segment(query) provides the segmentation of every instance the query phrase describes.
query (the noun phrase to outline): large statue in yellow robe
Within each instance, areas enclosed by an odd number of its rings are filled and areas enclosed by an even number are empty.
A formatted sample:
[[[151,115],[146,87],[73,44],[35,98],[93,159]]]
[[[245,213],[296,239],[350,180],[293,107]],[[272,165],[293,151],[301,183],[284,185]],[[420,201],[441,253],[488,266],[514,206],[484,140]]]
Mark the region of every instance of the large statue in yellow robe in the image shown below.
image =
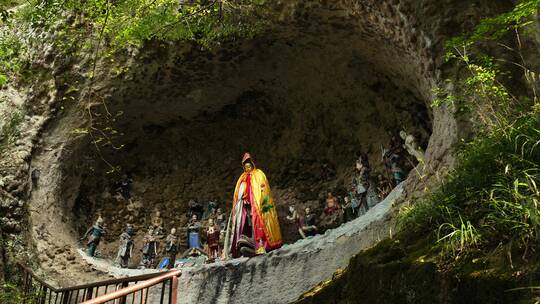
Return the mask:
[[[242,162],[244,172],[239,178],[236,184],[233,200],[233,204],[227,230],[225,249],[225,256],[228,257],[250,256],[267,252],[282,246],[282,238],[276,208],[271,193],[270,187],[267,179],[265,175],[261,170],[256,168],[254,162],[249,153],[245,153]]]

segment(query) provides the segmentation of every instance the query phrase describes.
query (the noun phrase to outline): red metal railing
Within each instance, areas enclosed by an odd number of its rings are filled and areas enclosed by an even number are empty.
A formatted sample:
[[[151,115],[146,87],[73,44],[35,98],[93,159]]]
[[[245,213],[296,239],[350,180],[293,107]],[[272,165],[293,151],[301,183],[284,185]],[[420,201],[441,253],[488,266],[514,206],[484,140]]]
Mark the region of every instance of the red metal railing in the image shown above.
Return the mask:
[[[30,269],[23,265],[19,264],[21,279],[20,285],[28,302],[31,298],[32,303],[45,304],[70,304],[79,303],[134,286],[141,282],[146,282],[149,280],[164,277],[159,281],[148,287],[141,289],[138,295],[133,294],[127,294],[115,300],[114,303],[121,304],[134,303],[132,304],[146,303],[151,293],[152,295],[152,303],[173,303],[176,297],[176,291],[172,292],[175,283],[175,279],[180,275],[179,271],[160,272],[137,276],[108,280],[65,288],[56,288],[36,276]]]
[[[84,302],[81,304],[102,304],[117,300],[121,300],[125,301],[130,295],[132,300],[139,299],[138,303],[142,304],[147,303],[149,288],[150,288],[166,281],[171,280],[169,292],[169,304],[177,304],[177,298],[178,276],[180,276],[181,272],[180,270],[175,270],[164,274],[158,277],[150,279],[122,289],[106,294]],[[140,298],[136,295],[140,292]]]

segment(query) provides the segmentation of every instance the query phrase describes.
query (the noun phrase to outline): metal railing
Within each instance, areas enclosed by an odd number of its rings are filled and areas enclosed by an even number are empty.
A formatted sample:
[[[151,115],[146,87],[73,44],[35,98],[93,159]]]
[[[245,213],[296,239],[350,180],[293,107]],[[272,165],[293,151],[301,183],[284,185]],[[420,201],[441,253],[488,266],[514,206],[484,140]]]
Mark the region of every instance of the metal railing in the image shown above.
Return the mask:
[[[182,272],[179,270],[174,270],[164,274],[158,277],[150,279],[105,295],[100,296],[94,299],[83,302],[82,304],[102,304],[110,302],[116,303],[119,299],[121,303],[125,303],[126,297],[127,299],[130,295],[133,300],[138,299],[140,304],[143,304],[148,302],[149,289],[152,287],[170,280],[169,289],[169,304],[177,304],[177,299],[178,277]],[[161,295],[163,296],[164,285],[161,290],[162,291]],[[156,303],[153,300],[152,303]]]
[[[153,303],[166,303],[173,304],[172,300],[176,300],[176,290],[177,278],[180,274],[179,270],[164,272],[160,272],[149,274],[109,280],[63,288],[57,288],[47,283],[34,274],[32,270],[22,264],[18,264],[21,274],[21,280],[20,285],[26,299],[32,299],[34,303],[45,304],[68,304],[79,303],[98,298],[105,295],[137,286],[143,286],[138,284],[145,283],[144,287],[138,288],[133,292],[125,294],[114,300],[114,304],[138,304],[147,303],[150,294]],[[154,279],[151,284],[147,286],[147,282]],[[97,303],[106,303],[104,302],[94,302]]]

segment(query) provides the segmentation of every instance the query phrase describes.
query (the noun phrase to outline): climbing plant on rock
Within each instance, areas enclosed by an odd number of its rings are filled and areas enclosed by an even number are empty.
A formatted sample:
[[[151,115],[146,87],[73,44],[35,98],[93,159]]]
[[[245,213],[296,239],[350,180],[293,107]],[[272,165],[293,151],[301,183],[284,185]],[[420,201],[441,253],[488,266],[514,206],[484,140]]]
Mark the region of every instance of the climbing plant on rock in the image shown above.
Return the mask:
[[[432,106],[452,106],[460,113],[466,113],[476,130],[476,138],[463,142],[457,153],[458,164],[441,186],[428,195],[425,201],[412,208],[402,209],[401,226],[407,230],[425,233],[431,231],[436,234],[437,246],[442,245],[443,252],[451,256],[458,256],[469,253],[473,247],[488,247],[496,243],[507,247],[509,257],[515,248],[522,250],[525,257],[540,237],[540,212],[538,206],[540,199],[538,187],[540,183],[540,154],[538,150],[540,143],[540,108],[534,75],[538,75],[521,54],[523,39],[540,7],[540,1],[536,0],[521,1],[509,12],[495,17],[482,20],[472,32],[450,40],[447,44],[446,60],[464,69],[463,77],[457,81],[448,80],[449,86],[444,86],[435,92],[438,96]],[[508,65],[519,66],[529,90],[513,93],[507,84],[509,76]],[[492,41],[517,58],[518,62],[510,62],[486,55],[479,46],[487,41]],[[514,40],[509,46],[503,38]]]

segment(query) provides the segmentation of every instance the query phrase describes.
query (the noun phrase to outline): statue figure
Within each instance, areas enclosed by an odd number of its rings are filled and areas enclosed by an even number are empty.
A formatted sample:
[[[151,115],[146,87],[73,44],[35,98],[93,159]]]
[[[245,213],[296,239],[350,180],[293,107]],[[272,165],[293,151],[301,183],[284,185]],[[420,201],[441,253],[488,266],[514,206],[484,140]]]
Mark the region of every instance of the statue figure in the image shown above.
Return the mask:
[[[300,216],[298,214],[294,206],[290,204],[289,209],[289,215],[285,218],[288,220],[292,222],[295,226],[302,238],[306,238],[306,236],[303,231],[302,228]]]
[[[395,185],[396,186],[400,184],[404,179],[405,175],[403,171],[399,166],[396,161],[393,161],[391,165],[391,170]]]
[[[122,268],[127,268],[128,266],[129,260],[132,255],[133,243],[132,237],[134,233],[133,225],[127,223],[126,229],[127,230],[120,235],[120,246],[118,252],[116,261],[120,266]]]
[[[366,204],[368,209],[372,208],[377,204],[380,202],[375,185],[371,182],[369,182],[369,185],[366,194]]]
[[[144,268],[153,268],[156,260],[158,249],[158,243],[155,231],[154,226],[150,226],[147,232],[144,237],[143,242],[143,246],[141,250],[142,252],[142,259],[141,263]]]
[[[236,185],[233,200],[233,204],[229,222],[225,248],[225,258],[231,253],[233,257],[246,256],[250,256],[254,254],[261,254],[278,248],[282,246],[282,238],[277,213],[271,193],[270,187],[265,175],[261,170],[256,168],[254,161],[249,153],[245,153],[241,163],[245,172],[239,178]]]
[[[188,205],[189,209],[188,216],[191,217],[194,215],[198,216],[197,217],[197,219],[201,219],[204,213],[204,209],[203,206],[194,200],[192,198],[190,201],[189,199]]]
[[[367,156],[361,155],[356,162],[354,175],[351,183],[353,189],[351,198],[351,205],[354,205],[353,210],[358,208],[358,212],[356,212],[356,216],[365,213],[367,210],[367,204],[366,200],[367,190],[369,182],[369,177],[371,170]]]
[[[403,146],[409,154],[415,157],[419,163],[424,164],[425,162],[424,152],[422,148],[417,144],[416,140],[412,134],[407,134],[404,130],[400,131],[400,137],[404,140],[404,144]]]
[[[173,268],[176,260],[176,255],[178,251],[178,237],[176,234],[176,230],[177,229],[173,228],[170,230],[170,234],[166,237],[165,246],[165,250],[169,258],[168,269]]]
[[[188,224],[188,230],[187,228],[188,236],[188,242],[189,248],[201,248],[200,243],[200,229],[201,225],[198,219],[196,214],[193,214],[191,219]]]
[[[379,199],[380,200],[384,200],[388,195],[391,191],[391,183],[381,174],[379,174],[378,177],[378,182],[377,191]]]
[[[210,201],[208,204],[207,208],[204,212],[202,219],[202,220],[206,220],[210,218],[215,218],[216,214],[217,207],[217,203],[213,201]]]
[[[371,169],[367,155],[361,154],[357,160],[355,164],[356,174],[360,180],[364,183],[369,179],[369,174],[370,176]]]
[[[103,227],[103,217],[99,216],[94,225],[88,229],[84,235],[81,239],[81,241],[87,238],[87,254],[92,257],[94,258],[97,247],[100,242],[101,238],[105,233],[105,231]]]
[[[343,213],[339,205],[337,198],[330,192],[328,192],[326,200],[326,205],[321,216],[321,226],[327,229],[334,228],[338,226],[342,223],[343,217]]]
[[[216,224],[220,227],[220,231],[225,231],[226,229],[226,217],[223,213],[221,208],[218,208],[216,212]]]
[[[208,249],[208,256],[211,258],[215,258],[219,257],[220,253],[220,246],[219,242],[220,238],[220,233],[219,226],[215,225],[214,221],[211,217],[208,222],[208,228],[206,232]]]
[[[316,218],[315,214],[311,213],[311,209],[307,206],[305,209],[305,214],[303,220],[302,222],[301,220],[301,229],[303,233],[303,238],[316,235],[318,231],[318,229],[315,222]]]
[[[154,233],[156,236],[160,236],[162,239],[164,236],[165,232],[163,220],[161,216],[161,212],[156,208],[151,216],[150,222],[150,226],[154,229]]]
[[[327,215],[331,215],[340,209],[339,204],[337,198],[330,192],[328,192],[326,202],[326,206],[324,209],[324,213]]]
[[[344,204],[342,207],[344,210],[344,218],[345,222],[347,222],[355,218],[356,218],[356,210],[353,206],[353,202],[349,196],[345,196],[344,199]]]
[[[395,137],[392,137],[391,148],[389,149],[383,148],[381,145],[382,153],[382,159],[384,166],[384,172],[385,176],[389,179],[393,179],[392,175],[392,163],[398,161],[400,157],[399,154],[400,153],[402,149],[397,140]]]

